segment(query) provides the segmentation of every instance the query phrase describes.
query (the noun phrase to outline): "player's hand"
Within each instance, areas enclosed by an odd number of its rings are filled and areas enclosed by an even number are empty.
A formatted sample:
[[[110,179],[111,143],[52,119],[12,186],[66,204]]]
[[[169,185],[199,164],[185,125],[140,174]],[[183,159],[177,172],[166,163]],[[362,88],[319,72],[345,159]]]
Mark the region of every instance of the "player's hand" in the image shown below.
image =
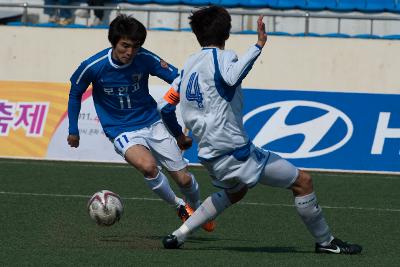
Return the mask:
[[[192,145],[192,138],[183,134],[180,135],[180,136],[176,138],[177,142],[178,145],[181,150],[185,150],[189,149]]]
[[[79,143],[80,137],[77,135],[68,135],[67,139],[68,143],[70,146],[75,148],[79,147]]]
[[[257,28],[258,38],[257,45],[261,47],[261,48],[264,47],[264,46],[267,41],[267,35],[265,31],[265,25],[263,21],[263,15],[260,15],[257,21]]]

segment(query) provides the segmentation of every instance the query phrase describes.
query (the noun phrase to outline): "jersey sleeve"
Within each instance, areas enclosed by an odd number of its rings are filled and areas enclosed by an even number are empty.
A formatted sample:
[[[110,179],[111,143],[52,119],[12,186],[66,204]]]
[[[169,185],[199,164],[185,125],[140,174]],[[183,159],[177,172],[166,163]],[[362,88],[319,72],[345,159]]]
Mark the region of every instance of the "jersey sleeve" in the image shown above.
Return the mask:
[[[222,53],[218,60],[221,75],[225,82],[230,86],[236,86],[241,83],[251,69],[254,63],[260,54],[262,49],[256,45],[250,47],[246,53],[239,59],[236,54],[232,51],[226,51]]]
[[[169,84],[171,84],[178,75],[178,69],[172,65],[168,63],[153,53],[147,52],[147,56],[150,70],[149,69],[149,73],[153,76],[159,77],[161,79],[165,81]]]
[[[180,100],[179,88],[180,82],[180,75],[174,81],[170,89],[158,103],[158,109],[160,112],[161,117],[164,123],[170,132],[175,138],[183,134],[182,129],[178,122],[176,115],[176,106]]]
[[[69,96],[68,105],[69,130],[69,134],[75,135],[79,135],[78,124],[79,112],[80,114],[82,96],[92,81],[91,76],[86,64],[83,62],[73,74],[70,79],[71,85]]]

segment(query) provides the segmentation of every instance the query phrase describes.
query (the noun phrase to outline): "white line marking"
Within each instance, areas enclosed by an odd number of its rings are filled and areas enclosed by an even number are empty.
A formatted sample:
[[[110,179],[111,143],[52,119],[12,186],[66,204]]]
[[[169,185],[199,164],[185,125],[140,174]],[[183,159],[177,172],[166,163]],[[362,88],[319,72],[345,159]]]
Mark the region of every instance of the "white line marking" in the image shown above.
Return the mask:
[[[344,178],[344,176],[347,180],[348,176],[346,175],[350,175],[352,176],[356,175],[361,176],[364,174],[362,173],[338,173],[336,174],[332,173],[328,173],[318,172],[311,175],[316,176],[318,176],[323,178],[328,177],[333,177]],[[383,179],[396,180],[400,180],[400,176],[399,175],[383,174],[378,174],[374,175],[369,173],[362,177],[365,178],[376,178]]]
[[[374,211],[379,211],[396,212],[400,212],[400,209],[396,209],[378,208],[372,208],[354,207],[352,206],[346,207],[328,206],[320,205],[322,208],[327,209],[346,209],[355,210]],[[238,204],[241,204],[246,205],[265,206],[271,206],[290,207],[295,207],[294,205],[286,204],[281,204],[263,203],[259,203],[245,202],[243,202]]]
[[[0,191],[0,195],[15,195],[36,196],[53,197],[76,198],[84,198],[88,199],[92,196],[87,195],[71,194],[73,195],[59,194],[39,193],[17,192],[12,192]],[[400,209],[377,208],[373,208],[353,207],[354,206],[347,207],[325,206],[321,206],[322,208],[327,209],[345,209],[354,210],[369,211],[392,212],[400,212]],[[286,204],[263,203],[253,202],[239,202],[238,205],[262,206],[281,207],[294,207],[294,205]],[[155,198],[133,197],[120,197],[124,200],[128,200],[151,201],[162,201],[161,199]]]
[[[56,161],[57,162],[47,161],[41,161],[43,162],[37,161],[29,161],[28,165],[29,164],[39,164],[47,166],[59,165],[61,163],[66,163],[72,166],[92,167],[107,168],[134,168],[129,165],[129,164],[125,163],[113,162],[103,162],[105,163],[99,162],[84,162],[86,163],[80,162]],[[5,164],[26,165],[28,160],[24,161],[12,161],[2,160],[1,159],[0,164]]]
[[[89,195],[79,195],[74,194],[70,195],[60,194],[38,193],[18,192],[10,192],[0,191],[0,195],[16,195],[35,196],[55,197],[74,198],[86,198],[89,200],[91,196]],[[135,200],[154,201],[162,201],[161,199],[137,197],[120,197],[124,200]]]

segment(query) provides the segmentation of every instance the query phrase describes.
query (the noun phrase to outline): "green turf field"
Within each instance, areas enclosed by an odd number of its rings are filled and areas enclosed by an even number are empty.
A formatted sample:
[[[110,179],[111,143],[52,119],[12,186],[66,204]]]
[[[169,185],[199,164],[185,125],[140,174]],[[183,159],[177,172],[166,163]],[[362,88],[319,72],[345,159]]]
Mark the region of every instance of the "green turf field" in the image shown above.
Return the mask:
[[[362,255],[321,255],[313,253],[314,243],[295,211],[291,192],[260,185],[250,191],[242,203],[230,208],[217,219],[217,228],[212,234],[199,230],[187,241],[182,250],[164,250],[160,240],[180,225],[174,210],[161,201],[146,187],[140,174],[132,168],[122,164],[78,163],[0,159],[0,266],[249,266],[400,266],[400,176],[390,175],[313,173],[314,183],[319,200],[333,233],[342,239],[362,244],[364,248]],[[118,193],[124,200],[125,212],[120,222],[112,227],[99,227],[90,220],[86,210],[86,203],[91,194],[102,189],[107,189]],[[211,186],[205,170],[199,167],[191,169],[200,183],[203,198],[216,189]]]

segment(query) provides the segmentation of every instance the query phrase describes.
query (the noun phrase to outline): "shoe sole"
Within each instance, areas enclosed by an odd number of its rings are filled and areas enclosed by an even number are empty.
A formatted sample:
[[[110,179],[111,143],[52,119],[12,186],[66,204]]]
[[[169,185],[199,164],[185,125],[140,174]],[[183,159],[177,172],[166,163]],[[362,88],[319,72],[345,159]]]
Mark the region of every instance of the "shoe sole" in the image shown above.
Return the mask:
[[[202,225],[203,230],[204,230],[208,232],[213,232],[215,229],[216,225],[215,221],[210,221]]]

